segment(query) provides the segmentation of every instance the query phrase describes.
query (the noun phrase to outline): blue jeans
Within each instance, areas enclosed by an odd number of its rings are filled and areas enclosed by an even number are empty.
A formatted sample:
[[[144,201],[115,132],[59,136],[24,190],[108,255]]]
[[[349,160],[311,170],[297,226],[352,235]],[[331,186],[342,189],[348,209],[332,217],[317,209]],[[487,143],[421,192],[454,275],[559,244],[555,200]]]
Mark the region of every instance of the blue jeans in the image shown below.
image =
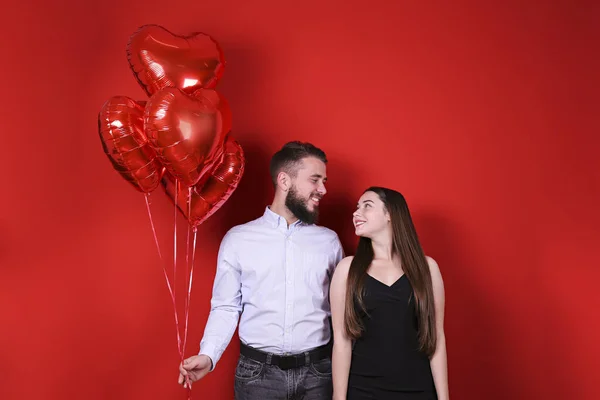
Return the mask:
[[[240,354],[235,373],[235,400],[332,400],[332,382],[331,359],[328,358],[303,367],[282,370],[279,367],[259,362]]]

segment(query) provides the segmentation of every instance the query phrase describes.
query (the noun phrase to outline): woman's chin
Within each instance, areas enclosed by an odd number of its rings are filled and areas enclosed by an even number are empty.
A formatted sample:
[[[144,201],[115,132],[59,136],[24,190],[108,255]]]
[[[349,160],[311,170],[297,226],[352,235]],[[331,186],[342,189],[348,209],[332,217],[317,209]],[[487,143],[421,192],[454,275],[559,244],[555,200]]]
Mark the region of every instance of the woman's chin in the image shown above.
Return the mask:
[[[360,227],[356,228],[355,229],[355,235],[359,237],[366,237],[365,234],[366,232]]]

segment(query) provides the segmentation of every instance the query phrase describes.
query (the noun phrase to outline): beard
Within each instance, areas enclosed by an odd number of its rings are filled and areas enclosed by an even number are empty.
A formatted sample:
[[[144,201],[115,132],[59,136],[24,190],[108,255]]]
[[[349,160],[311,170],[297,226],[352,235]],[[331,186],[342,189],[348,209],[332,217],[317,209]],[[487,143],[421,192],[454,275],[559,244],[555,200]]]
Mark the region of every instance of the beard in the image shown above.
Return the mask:
[[[319,213],[318,207],[316,205],[313,211],[310,211],[307,206],[309,200],[301,198],[296,190],[295,186],[292,186],[286,197],[285,204],[288,209],[301,221],[305,223],[310,225],[314,224],[318,221]]]

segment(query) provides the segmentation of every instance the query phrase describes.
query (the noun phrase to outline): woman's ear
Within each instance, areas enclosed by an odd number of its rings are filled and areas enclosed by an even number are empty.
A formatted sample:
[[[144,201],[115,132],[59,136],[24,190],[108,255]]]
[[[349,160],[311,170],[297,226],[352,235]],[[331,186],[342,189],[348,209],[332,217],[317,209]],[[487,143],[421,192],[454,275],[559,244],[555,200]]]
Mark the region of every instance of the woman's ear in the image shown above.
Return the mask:
[[[391,223],[391,216],[389,212],[385,206],[383,208],[384,212],[384,216],[387,222],[390,223]]]

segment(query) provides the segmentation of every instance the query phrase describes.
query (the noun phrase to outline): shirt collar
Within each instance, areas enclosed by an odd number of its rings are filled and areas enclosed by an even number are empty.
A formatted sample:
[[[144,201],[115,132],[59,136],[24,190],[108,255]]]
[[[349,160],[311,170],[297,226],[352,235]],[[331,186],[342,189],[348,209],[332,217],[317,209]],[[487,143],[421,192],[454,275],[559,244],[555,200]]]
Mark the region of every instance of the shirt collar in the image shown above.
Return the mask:
[[[272,226],[276,228],[282,225],[287,228],[287,222],[284,217],[272,211],[269,206],[266,206],[265,211],[263,216]],[[300,220],[298,220],[289,226],[292,227],[299,226],[303,224]]]

